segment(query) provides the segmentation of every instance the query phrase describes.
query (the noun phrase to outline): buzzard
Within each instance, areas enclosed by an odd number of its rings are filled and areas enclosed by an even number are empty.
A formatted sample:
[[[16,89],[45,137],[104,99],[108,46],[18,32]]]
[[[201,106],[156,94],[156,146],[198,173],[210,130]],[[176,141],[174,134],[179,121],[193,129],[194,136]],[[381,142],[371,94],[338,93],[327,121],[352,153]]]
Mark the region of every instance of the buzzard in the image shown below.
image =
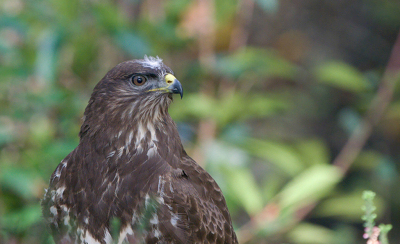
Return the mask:
[[[42,203],[43,214],[50,227],[55,243],[85,243],[90,244],[129,243],[237,243],[237,239],[223,194],[214,179],[191,158],[187,154],[183,147],[175,124],[168,113],[168,108],[172,100],[172,93],[183,95],[181,83],[175,78],[173,71],[158,58],[144,56],[144,59],[127,61],[119,64],[108,72],[105,76],[95,87],[84,113],[83,122],[79,133],[80,139],[79,145],[59,164],[52,175]]]

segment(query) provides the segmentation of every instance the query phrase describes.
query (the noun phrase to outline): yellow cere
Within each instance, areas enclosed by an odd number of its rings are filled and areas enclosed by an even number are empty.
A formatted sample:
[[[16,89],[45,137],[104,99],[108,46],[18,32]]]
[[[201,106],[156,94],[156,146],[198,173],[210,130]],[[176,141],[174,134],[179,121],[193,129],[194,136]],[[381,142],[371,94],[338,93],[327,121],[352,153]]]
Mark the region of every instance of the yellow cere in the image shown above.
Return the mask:
[[[174,75],[170,74],[166,74],[165,76],[165,80],[167,84],[172,84],[176,78]]]
[[[149,90],[146,92],[157,91],[168,91],[168,89],[167,88],[173,83],[176,78],[174,75],[170,74],[166,74],[165,76],[165,80],[167,84],[167,86],[165,87],[157,88]]]

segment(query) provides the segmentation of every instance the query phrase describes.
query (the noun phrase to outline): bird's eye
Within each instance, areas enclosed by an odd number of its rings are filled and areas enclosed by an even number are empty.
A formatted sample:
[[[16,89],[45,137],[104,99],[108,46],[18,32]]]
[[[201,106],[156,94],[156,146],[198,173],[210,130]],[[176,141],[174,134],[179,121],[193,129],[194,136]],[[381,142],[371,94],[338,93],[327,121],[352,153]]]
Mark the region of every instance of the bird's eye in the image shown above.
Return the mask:
[[[133,76],[132,79],[133,84],[137,86],[142,86],[147,81],[145,77],[140,75],[136,75],[138,76]]]

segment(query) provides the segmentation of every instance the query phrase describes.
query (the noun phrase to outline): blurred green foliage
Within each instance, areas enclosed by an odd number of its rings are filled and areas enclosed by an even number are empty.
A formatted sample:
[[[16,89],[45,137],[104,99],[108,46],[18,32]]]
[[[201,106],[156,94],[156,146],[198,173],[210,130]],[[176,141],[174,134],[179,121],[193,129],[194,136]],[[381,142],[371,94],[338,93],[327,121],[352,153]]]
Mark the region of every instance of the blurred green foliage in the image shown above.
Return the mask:
[[[400,90],[396,87],[394,98],[383,118],[348,173],[344,175],[331,163],[360,121],[373,100],[400,24],[400,5],[395,1],[364,0],[349,6],[347,1],[295,3],[295,1],[259,0],[229,0],[213,1],[177,0],[161,1],[123,0],[119,1],[47,0],[1,0],[0,8],[0,243],[52,243],[43,223],[39,203],[51,174],[57,165],[77,144],[82,114],[94,86],[110,68],[127,59],[142,58],[144,54],[160,56],[175,72],[185,89],[184,99],[173,103],[169,112],[177,123],[187,152],[208,170],[222,188],[241,241],[253,243],[364,243],[360,192],[365,189],[376,191],[375,205],[380,216],[393,223],[394,229],[400,228],[400,199],[397,194],[400,133]],[[324,8],[335,11],[334,22],[327,19]],[[314,13],[305,22],[301,15],[310,11]],[[301,216],[308,207],[316,207],[309,215]],[[353,14],[347,14],[346,9],[360,14],[361,21]],[[295,22],[290,25],[290,18],[282,13],[290,13]],[[396,230],[391,239],[396,244]],[[326,43],[321,41],[327,31]]]

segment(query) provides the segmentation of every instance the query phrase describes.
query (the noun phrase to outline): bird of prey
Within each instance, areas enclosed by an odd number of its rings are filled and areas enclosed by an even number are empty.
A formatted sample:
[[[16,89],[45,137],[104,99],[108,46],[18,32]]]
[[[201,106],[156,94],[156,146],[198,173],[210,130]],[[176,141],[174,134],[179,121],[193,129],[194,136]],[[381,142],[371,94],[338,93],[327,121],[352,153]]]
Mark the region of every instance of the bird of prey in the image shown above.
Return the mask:
[[[237,239],[223,194],[214,179],[190,157],[186,153],[181,142],[176,125],[168,113],[168,108],[173,99],[172,94],[183,95],[181,83],[176,79],[172,70],[164,64],[160,58],[146,56],[142,59],[123,62],[111,69],[95,87],[84,113],[83,122],[79,133],[80,139],[79,145],[58,165],[51,177],[49,186],[42,201],[43,214],[50,227],[55,243],[84,243],[89,244],[136,243],[237,243]]]

